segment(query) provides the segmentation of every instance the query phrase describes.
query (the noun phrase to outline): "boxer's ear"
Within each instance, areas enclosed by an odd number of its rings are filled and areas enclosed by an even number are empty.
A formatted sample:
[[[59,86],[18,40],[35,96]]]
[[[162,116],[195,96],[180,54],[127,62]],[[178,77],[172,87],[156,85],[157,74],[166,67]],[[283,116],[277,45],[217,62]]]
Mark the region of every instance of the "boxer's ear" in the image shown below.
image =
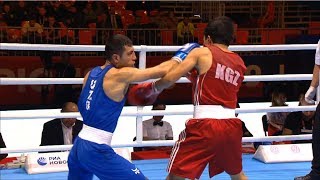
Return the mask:
[[[111,63],[116,66],[118,65],[121,58],[120,57],[118,54],[113,54],[111,59]]]

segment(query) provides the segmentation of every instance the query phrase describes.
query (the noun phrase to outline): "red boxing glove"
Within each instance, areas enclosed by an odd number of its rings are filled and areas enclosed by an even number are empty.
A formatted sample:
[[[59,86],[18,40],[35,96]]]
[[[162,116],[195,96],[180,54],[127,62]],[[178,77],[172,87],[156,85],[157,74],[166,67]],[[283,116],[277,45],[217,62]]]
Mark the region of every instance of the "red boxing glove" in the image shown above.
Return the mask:
[[[154,86],[154,82],[150,82],[152,83],[143,83],[136,85],[129,89],[128,96],[128,103],[131,105],[141,106],[148,105],[152,105],[156,100],[160,92],[156,91],[155,87]]]

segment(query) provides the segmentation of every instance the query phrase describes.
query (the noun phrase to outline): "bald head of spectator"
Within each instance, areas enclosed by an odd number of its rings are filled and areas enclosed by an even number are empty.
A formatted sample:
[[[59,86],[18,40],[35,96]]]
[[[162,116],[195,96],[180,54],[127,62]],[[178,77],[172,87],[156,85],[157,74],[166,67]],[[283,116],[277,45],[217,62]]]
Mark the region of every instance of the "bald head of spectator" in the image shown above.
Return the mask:
[[[61,113],[62,112],[78,112],[78,107],[75,103],[71,102],[66,102],[62,107]],[[63,117],[62,122],[65,126],[69,128],[73,126],[75,124],[76,120],[76,118],[64,118]]]

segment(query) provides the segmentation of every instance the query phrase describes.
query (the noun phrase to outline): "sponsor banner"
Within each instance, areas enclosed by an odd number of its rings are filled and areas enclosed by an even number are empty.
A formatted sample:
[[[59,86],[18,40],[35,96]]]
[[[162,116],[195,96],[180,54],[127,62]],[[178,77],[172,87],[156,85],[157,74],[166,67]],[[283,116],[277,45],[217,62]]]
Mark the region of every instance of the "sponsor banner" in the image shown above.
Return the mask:
[[[51,153],[31,154],[27,155],[26,164],[25,163],[25,168],[28,174],[50,173],[55,172],[59,172],[68,171],[68,167],[67,163],[69,152],[54,152],[56,153]]]
[[[68,158],[69,152],[67,151],[65,152],[41,153],[37,154],[28,154],[26,160],[25,164],[25,168],[28,174],[50,173],[55,172],[61,172],[68,171]],[[131,154],[129,148],[113,148],[115,152],[116,153],[131,162]]]
[[[271,145],[260,145],[253,158],[254,158],[265,163],[276,163],[291,162],[312,161],[313,157],[312,151],[312,147],[311,143],[307,143],[303,144],[291,144]]]

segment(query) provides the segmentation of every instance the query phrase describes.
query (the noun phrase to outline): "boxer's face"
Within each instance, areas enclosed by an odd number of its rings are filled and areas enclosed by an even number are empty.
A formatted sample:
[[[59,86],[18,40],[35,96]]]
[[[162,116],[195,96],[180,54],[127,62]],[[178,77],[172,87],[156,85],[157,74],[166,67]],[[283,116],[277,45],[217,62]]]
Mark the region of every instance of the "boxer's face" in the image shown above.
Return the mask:
[[[136,57],[133,46],[125,46],[125,48],[122,54],[118,63],[118,67],[134,67],[135,62],[137,58]]]

